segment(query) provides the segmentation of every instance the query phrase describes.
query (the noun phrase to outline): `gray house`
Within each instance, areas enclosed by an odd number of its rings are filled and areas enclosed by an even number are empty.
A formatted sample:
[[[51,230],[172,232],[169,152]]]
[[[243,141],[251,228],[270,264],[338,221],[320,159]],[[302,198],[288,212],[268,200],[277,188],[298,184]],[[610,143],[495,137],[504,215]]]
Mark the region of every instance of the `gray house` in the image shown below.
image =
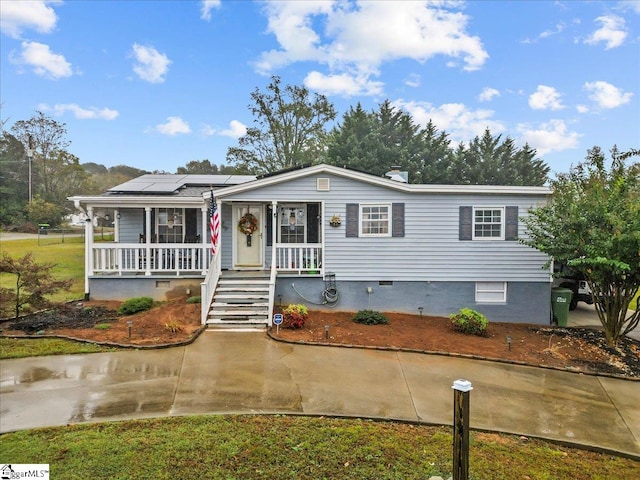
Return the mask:
[[[101,196],[70,198],[88,220],[100,209],[115,209],[115,242],[93,243],[92,222],[86,223],[86,296],[95,299],[124,299],[145,294],[161,300],[173,294],[202,293],[202,323],[228,325],[242,323],[270,324],[274,304],[304,303],[312,309],[372,310],[447,315],[465,306],[481,311],[494,321],[549,324],[551,272],[543,267],[549,257],[516,241],[525,232],[521,220],[532,206],[544,203],[551,191],[546,187],[444,185],[409,185],[401,172],[390,172],[387,179],[335,166],[315,165],[261,177],[188,175],[147,175],[113,188]],[[211,191],[221,221],[220,240],[212,254],[209,223]]]

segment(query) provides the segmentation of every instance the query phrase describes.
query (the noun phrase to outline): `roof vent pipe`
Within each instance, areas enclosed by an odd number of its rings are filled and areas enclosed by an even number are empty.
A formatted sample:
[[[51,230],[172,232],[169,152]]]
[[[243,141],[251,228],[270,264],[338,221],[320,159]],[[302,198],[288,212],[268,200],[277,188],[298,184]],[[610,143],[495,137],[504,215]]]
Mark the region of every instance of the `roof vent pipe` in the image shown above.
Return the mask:
[[[408,183],[408,171],[400,171],[401,166],[390,166],[391,170],[384,175],[392,180],[401,182],[402,183]]]

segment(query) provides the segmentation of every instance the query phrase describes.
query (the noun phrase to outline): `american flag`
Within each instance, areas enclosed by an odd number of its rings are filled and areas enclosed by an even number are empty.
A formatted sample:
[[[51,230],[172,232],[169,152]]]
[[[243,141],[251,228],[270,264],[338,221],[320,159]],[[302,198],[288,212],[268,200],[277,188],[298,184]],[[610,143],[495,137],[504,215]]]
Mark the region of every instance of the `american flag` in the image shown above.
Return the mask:
[[[211,237],[211,251],[212,255],[215,255],[218,246],[220,233],[220,221],[219,214],[215,200],[213,190],[211,190],[211,196],[209,208],[210,235]]]

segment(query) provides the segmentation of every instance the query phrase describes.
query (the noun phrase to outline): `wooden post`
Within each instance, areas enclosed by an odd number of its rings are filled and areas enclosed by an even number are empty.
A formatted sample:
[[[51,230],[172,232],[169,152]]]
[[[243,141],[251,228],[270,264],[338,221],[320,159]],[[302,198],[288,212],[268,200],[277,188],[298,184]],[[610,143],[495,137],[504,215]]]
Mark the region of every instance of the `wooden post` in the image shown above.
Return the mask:
[[[454,411],[453,428],[454,432],[453,439],[453,480],[468,480],[469,476],[469,427],[470,423],[469,404],[470,391],[473,389],[471,382],[463,379],[455,380],[452,387],[454,390]]]

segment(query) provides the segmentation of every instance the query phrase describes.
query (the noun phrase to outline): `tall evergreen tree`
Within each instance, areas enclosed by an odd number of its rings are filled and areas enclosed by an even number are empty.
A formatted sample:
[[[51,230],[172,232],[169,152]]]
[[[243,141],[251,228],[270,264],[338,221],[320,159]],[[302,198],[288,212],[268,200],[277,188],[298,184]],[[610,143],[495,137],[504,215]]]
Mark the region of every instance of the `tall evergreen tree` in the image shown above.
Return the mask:
[[[521,149],[516,148],[514,140],[508,137],[502,142],[500,135],[494,137],[487,128],[482,137],[476,136],[466,147],[462,144],[458,146],[453,157],[454,165],[451,171],[450,183],[459,184],[496,185],[524,185],[539,186],[547,183],[549,168],[545,162],[536,158],[536,152],[526,144]]]
[[[348,111],[344,116],[342,125],[335,127],[330,134],[327,152],[327,163],[349,167],[381,176],[388,172],[393,165],[407,172],[411,183],[446,183],[447,173],[451,160],[451,154],[446,133],[438,131],[431,121],[424,130],[420,128],[409,114],[395,107],[387,100],[380,105],[378,111],[366,112],[360,104]]]

